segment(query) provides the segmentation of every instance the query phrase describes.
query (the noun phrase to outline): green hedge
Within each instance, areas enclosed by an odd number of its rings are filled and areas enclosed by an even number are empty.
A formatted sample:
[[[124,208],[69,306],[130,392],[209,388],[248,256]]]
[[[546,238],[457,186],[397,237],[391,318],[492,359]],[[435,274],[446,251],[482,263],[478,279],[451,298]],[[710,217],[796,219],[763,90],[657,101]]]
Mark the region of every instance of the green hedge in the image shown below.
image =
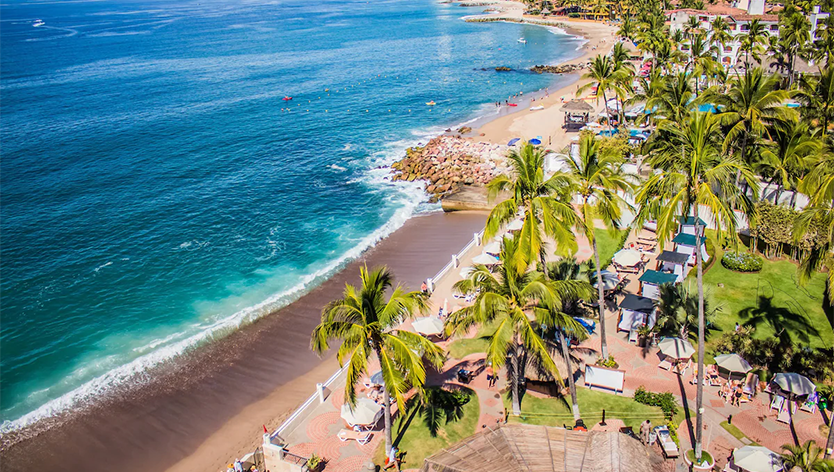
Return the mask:
[[[658,393],[649,392],[641,385],[635,392],[633,397],[636,402],[661,408],[668,419],[670,419],[678,412],[678,405],[674,397],[670,392]]]
[[[730,251],[726,251],[721,260],[723,266],[730,270],[741,272],[757,272],[761,270],[763,266],[763,258],[748,252]]]

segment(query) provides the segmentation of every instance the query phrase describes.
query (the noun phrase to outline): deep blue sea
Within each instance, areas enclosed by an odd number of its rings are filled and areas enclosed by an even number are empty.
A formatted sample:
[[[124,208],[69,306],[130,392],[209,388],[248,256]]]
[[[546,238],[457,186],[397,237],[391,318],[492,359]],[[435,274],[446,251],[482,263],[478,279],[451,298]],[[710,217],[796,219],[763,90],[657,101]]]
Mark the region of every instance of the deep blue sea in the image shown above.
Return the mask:
[[[490,102],[555,84],[555,76],[479,70],[504,65],[518,68],[575,58],[580,41],[553,29],[504,23],[474,24],[461,19],[484,10],[424,0],[220,1],[9,1],[0,6],[0,141],[0,272],[2,343],[0,412],[6,431],[63,410],[192,347],[220,336],[294,299],[398,227],[416,212],[433,211],[419,185],[386,182],[384,166],[402,156],[404,149],[445,129],[495,111]]]

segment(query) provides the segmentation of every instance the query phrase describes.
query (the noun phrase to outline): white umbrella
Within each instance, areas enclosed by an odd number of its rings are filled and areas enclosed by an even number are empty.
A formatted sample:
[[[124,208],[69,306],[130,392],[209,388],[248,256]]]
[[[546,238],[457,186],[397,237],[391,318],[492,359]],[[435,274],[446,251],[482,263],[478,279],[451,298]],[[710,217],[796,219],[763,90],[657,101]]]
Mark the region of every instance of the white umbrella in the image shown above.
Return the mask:
[[[600,271],[600,277],[603,282],[603,290],[606,291],[614,289],[618,285],[620,281],[618,276],[614,273],[606,270]],[[594,283],[594,288],[598,287],[598,283]],[[591,275],[596,275],[595,270]]]
[[[341,417],[350,425],[369,425],[375,423],[381,410],[381,407],[368,398],[359,398],[356,402],[356,406],[352,408],[346,403],[341,406]]]
[[[747,361],[737,354],[724,354],[715,356],[715,363],[719,366],[731,372],[747,373],[753,368]]]
[[[814,392],[816,388],[815,386],[808,378],[796,373],[780,373],[775,376],[773,380],[783,391],[799,396],[808,395]]]
[[[443,321],[436,317],[425,317],[423,318],[418,318],[413,321],[412,325],[416,332],[428,336],[441,334],[443,331],[444,325]]]
[[[494,255],[498,255],[499,254],[501,250],[501,246],[499,242],[495,241],[488,244],[484,247],[484,252],[490,254]]]
[[[688,341],[677,338],[666,338],[658,343],[658,345],[660,352],[667,356],[678,359],[690,358],[694,354],[695,350],[692,345]]]
[[[638,251],[631,249],[622,249],[616,253],[613,257],[613,262],[619,265],[626,267],[631,267],[636,265],[641,262],[641,255]]]
[[[468,278],[472,271],[474,270],[473,267],[464,267],[460,272],[460,276],[464,279]]]
[[[515,220],[513,221],[507,225],[507,230],[510,231],[518,231],[522,229],[523,225],[523,221],[521,220]]]
[[[497,258],[487,253],[483,253],[473,258],[472,262],[476,264],[490,265],[494,265],[500,262]]]
[[[757,446],[744,446],[733,451],[733,462],[736,466],[749,472],[778,472],[783,470],[782,460],[779,455],[765,447]]]

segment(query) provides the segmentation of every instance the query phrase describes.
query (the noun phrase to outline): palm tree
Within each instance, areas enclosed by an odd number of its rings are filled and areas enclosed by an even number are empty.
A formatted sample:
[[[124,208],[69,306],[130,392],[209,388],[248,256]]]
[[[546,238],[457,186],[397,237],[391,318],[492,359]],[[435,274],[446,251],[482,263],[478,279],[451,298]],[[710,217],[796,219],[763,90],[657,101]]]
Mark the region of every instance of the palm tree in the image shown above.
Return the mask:
[[[793,86],[794,76],[795,58],[806,44],[811,40],[810,33],[810,21],[801,13],[795,10],[792,14],[783,14],[780,19],[779,32],[779,40],[784,46],[788,61],[788,72],[789,84]]]
[[[713,93],[709,98],[720,106],[722,124],[728,127],[724,144],[725,151],[734,145],[739,152],[739,158],[748,165],[753,165],[749,148],[760,136],[769,137],[769,126],[778,120],[786,120],[792,118],[795,114],[783,104],[791,96],[787,91],[779,90],[779,78],[765,75],[761,68],[747,69],[744,74],[733,77],[725,93]]]
[[[652,106],[648,109],[655,109],[654,114],[664,116],[667,121],[676,122],[682,122],[696,106],[695,95],[692,86],[691,75],[686,72],[682,72],[674,76],[667,77],[665,81],[665,87],[662,93],[650,104],[647,103],[647,107]]]
[[[739,36],[740,42],[740,51],[745,52],[745,68],[749,69],[751,56],[758,62],[760,59],[759,53],[762,51],[762,47],[765,43],[766,39],[766,33],[764,25],[762,25],[758,19],[753,19],[749,24],[749,28],[746,33]]]
[[[732,36],[729,31],[729,24],[723,16],[717,16],[716,17],[711,24],[711,28],[710,39],[715,47],[725,48],[727,44],[732,41]]]
[[[700,92],[699,81],[699,77],[703,74],[707,73],[715,67],[714,55],[716,51],[714,47],[706,39],[701,33],[693,37],[690,42],[690,58],[686,68],[690,69],[695,78],[695,92],[696,96]]]
[[[403,320],[426,309],[425,296],[420,292],[407,292],[399,285],[395,287],[392,273],[385,266],[369,270],[364,266],[360,271],[361,285],[358,289],[347,283],[342,298],[332,301],[323,309],[321,323],[312,332],[311,348],[320,355],[329,350],[331,341],[342,340],[336,355],[340,365],[348,364],[345,391],[346,402],[353,406],[356,402],[356,384],[367,374],[369,360],[373,355],[380,365],[385,387],[383,391],[384,419],[386,452],[391,450],[392,443],[390,396],[393,395],[400,411],[405,411],[405,393],[412,387],[422,393],[426,375],[423,358],[439,369],[445,359],[441,348],[418,334],[395,329]]]
[[[723,241],[725,234],[736,239],[736,218],[733,210],[740,209],[753,220],[753,204],[733,182],[733,176],[738,172],[757,193],[757,182],[752,172],[735,156],[721,156],[720,125],[718,117],[709,113],[693,112],[679,124],[668,121],[662,122],[648,147],[649,153],[647,161],[656,171],[645,182],[638,191],[635,199],[640,208],[637,220],[639,224],[648,219],[656,219],[658,240],[662,249],[664,242],[670,240],[677,230],[680,216],[693,214],[696,235],[702,234],[700,223],[700,205],[706,206],[715,225],[718,237]],[[695,445],[695,457],[700,462],[702,450],[701,438],[703,429],[702,405],[703,401],[703,374],[705,318],[702,257],[700,247],[696,252],[698,299],[698,343],[697,418]]]
[[[824,141],[827,137],[829,125],[834,121],[834,65],[821,69],[818,77],[806,75],[800,79],[799,90],[796,96],[801,105],[800,111],[803,119],[808,120],[813,127],[818,129]]]
[[[666,76],[661,73],[660,69],[655,69],[651,71],[648,77],[638,77],[637,80],[639,92],[633,94],[626,102],[627,104],[643,103],[645,112],[641,117],[638,117],[638,121],[647,120],[651,117],[650,111],[659,103],[667,87],[666,80]]]
[[[586,134],[580,138],[578,160],[566,155],[561,157],[562,168],[568,170],[555,173],[552,179],[557,179],[563,184],[562,191],[566,198],[579,198],[579,206],[576,217],[577,229],[584,234],[592,247],[595,259],[596,280],[601,281],[600,273],[602,268],[594,230],[594,219],[600,219],[611,231],[619,228],[623,209],[629,206],[620,194],[631,194],[632,188],[629,177],[623,169],[625,163],[619,155],[603,153],[601,142],[592,135]],[[608,355],[605,327],[605,312],[603,286],[602,282],[598,284],[598,298],[602,357],[607,359]]]
[[[834,17],[829,16],[819,23],[815,32],[815,38],[812,49],[810,54],[812,59],[817,62],[823,63],[825,68],[831,64],[831,58],[834,57]]]
[[[765,176],[771,176],[768,186],[777,183],[777,190],[774,202],[778,204],[782,190],[795,190],[799,180],[803,176],[806,166],[806,160],[809,156],[816,155],[822,148],[821,142],[811,137],[806,124],[793,120],[776,123],[771,129],[772,142],[765,146],[760,154],[761,158],[758,167],[761,174]],[[795,200],[795,192],[791,200],[791,208]]]
[[[622,21],[621,25],[616,34],[620,37],[626,39],[630,41],[634,41],[635,30],[635,26],[633,20],[629,16],[625,16]]]
[[[548,272],[551,279],[555,281],[561,281],[575,284],[574,291],[580,297],[575,299],[562,298],[562,307],[544,307],[536,310],[538,322],[554,331],[561,349],[562,355],[568,368],[567,375],[574,419],[578,421],[581,417],[577,396],[571,357],[569,351],[569,342],[567,337],[573,337],[580,341],[587,339],[588,334],[585,328],[575,320],[576,301],[580,298],[590,298],[593,293],[593,288],[590,283],[585,265],[577,263],[575,259],[571,257],[562,259],[548,265]]]
[[[689,285],[677,284],[662,284],[659,290],[657,326],[668,332],[674,332],[676,336],[682,339],[686,339],[693,335],[697,337],[698,317],[698,297],[691,293]],[[708,300],[704,299],[704,305],[705,319],[708,324],[716,314],[721,311],[720,306],[710,310]]]
[[[633,64],[629,62],[630,54],[622,42],[617,42],[614,46],[611,52],[611,59],[613,60],[616,70],[622,72],[618,85],[620,93],[616,94],[619,104],[619,122],[623,122],[624,105],[627,93],[631,92],[631,85],[635,70]]]
[[[466,334],[472,326],[490,324],[495,325],[495,332],[490,338],[486,354],[487,360],[496,369],[502,367],[510,356],[513,379],[511,383],[513,395],[512,406],[514,415],[520,414],[520,385],[524,376],[524,368],[527,356],[532,355],[546,371],[553,373],[561,383],[561,378],[545,343],[528,315],[537,306],[559,306],[560,298],[574,298],[580,294],[573,292],[573,285],[547,280],[543,273],[529,270],[527,266],[520,269],[516,262],[520,243],[514,238],[505,238],[502,243],[501,262],[493,272],[483,265],[475,266],[468,276],[454,285],[454,291],[464,294],[477,294],[473,304],[451,313],[446,322],[446,331],[450,334]]]
[[[517,217],[519,211],[524,211],[524,222],[520,234],[518,253],[519,257],[515,261],[518,270],[525,270],[530,263],[538,259],[544,268],[545,260],[545,236],[552,238],[557,244],[557,251],[562,254],[573,253],[577,248],[575,237],[571,229],[574,224],[574,214],[570,205],[553,196],[559,188],[558,183],[552,179],[544,180],[543,166],[545,151],[541,148],[526,143],[518,149],[512,148],[508,155],[508,161],[512,170],[512,175],[498,175],[487,185],[490,201],[494,200],[499,192],[506,191],[511,192],[511,197],[497,204],[491,211],[486,223],[483,239],[488,240],[492,238],[507,224]]]
[[[801,445],[786,444],[782,446],[783,452],[781,455],[783,463],[784,470],[792,472],[797,470],[801,472],[821,472],[834,465],[831,461],[822,458],[822,450],[814,441],[810,440]]]
[[[588,83],[579,88],[577,95],[594,86],[597,86],[597,102],[601,93],[605,105],[605,109],[608,117],[612,116],[608,105],[607,92],[612,91],[618,96],[625,93],[621,85],[623,79],[627,72],[622,69],[617,69],[616,64],[609,56],[599,55],[593,59],[589,72],[582,76],[583,79],[591,79]]]

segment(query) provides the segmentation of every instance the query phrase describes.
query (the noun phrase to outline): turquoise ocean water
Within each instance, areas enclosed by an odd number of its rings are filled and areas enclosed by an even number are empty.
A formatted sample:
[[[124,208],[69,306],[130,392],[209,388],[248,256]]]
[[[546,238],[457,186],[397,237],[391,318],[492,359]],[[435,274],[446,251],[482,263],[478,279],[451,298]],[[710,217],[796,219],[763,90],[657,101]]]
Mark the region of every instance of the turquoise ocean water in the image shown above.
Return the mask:
[[[460,19],[483,10],[425,0],[399,1],[141,1],[79,1],[7,2],[0,6],[0,89],[2,157],[0,161],[0,289],[2,293],[2,342],[0,414],[7,432],[106,391],[112,385],[141,378],[143,371],[284,305],[418,213],[435,210],[417,185],[387,183],[383,167],[401,156],[406,146],[427,140],[445,128],[496,112],[491,102],[556,84],[558,77],[519,72],[499,73],[488,69],[503,65],[520,69],[575,58],[580,41],[554,29],[513,24],[472,24]]]

